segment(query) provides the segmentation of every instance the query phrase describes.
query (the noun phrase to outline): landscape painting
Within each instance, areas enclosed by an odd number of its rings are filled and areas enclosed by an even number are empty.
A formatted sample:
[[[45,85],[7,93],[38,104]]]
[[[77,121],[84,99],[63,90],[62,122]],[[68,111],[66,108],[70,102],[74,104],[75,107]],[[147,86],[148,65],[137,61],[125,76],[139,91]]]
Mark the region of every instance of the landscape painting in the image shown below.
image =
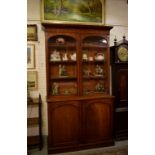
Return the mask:
[[[43,11],[42,16],[42,20],[43,22],[62,23],[86,23],[99,24],[103,24],[103,19],[102,15],[104,14],[104,7],[105,3],[104,0],[43,0],[42,11]]]

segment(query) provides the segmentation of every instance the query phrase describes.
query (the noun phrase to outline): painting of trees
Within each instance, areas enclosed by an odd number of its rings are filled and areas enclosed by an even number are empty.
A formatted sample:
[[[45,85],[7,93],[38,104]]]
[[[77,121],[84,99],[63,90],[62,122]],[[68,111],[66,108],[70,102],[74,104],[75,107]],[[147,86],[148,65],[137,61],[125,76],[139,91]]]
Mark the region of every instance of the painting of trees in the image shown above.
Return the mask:
[[[66,21],[85,22],[89,22],[102,23],[102,4],[100,0],[44,0],[44,13],[44,19],[47,20]]]
[[[98,12],[101,12],[102,10],[101,4],[100,0],[83,0],[85,3],[82,4],[82,2],[80,6],[79,6],[81,10],[81,13],[84,9],[86,12],[89,12],[89,14],[94,14]]]

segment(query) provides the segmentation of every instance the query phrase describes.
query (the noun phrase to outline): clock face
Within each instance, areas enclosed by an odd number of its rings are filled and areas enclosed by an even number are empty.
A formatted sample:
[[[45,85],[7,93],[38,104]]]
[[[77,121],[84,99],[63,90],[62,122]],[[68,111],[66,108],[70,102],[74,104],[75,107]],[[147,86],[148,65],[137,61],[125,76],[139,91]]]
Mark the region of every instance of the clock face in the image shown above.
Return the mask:
[[[122,46],[121,45],[118,49],[118,50],[117,54],[120,61],[124,62],[128,61],[128,49],[126,47]]]

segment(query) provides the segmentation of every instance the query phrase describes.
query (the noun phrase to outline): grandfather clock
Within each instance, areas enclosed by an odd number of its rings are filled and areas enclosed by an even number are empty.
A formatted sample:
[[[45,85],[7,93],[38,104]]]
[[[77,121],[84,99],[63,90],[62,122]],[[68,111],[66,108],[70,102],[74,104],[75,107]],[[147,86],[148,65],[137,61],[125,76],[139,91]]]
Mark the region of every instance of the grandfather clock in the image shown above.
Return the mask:
[[[112,72],[112,95],[115,96],[115,101],[114,120],[114,131],[115,139],[118,140],[123,140],[128,139],[128,42],[125,38],[125,36],[123,36],[123,38],[121,41],[117,42],[116,38],[114,41],[114,46],[110,47],[111,64]]]

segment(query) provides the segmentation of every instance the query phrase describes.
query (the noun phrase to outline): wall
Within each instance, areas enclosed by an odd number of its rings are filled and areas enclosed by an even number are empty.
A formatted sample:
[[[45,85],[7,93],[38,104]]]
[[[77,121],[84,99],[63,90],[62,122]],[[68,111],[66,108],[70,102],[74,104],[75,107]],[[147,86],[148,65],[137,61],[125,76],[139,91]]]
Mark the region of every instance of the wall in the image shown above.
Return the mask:
[[[114,45],[113,44],[113,42],[116,35],[117,40],[121,40],[123,35],[125,35],[127,39],[128,37],[128,7],[127,0],[106,0],[106,24],[108,25],[112,25],[114,26],[110,33],[110,46]]]
[[[40,93],[41,94],[43,103],[42,108],[42,112],[43,118],[42,122],[43,126],[43,135],[47,135],[48,134],[47,117],[47,112],[46,93],[46,79],[45,60],[45,40],[44,31],[42,30],[41,21],[41,0],[27,0],[27,24],[37,24],[38,30],[38,41],[32,43],[34,43],[35,44],[36,68],[35,70],[38,71],[38,91],[31,92],[31,95],[35,97]],[[114,26],[110,33],[110,46],[114,45],[113,44],[113,41],[116,35],[117,40],[121,40],[123,35],[125,35],[127,39],[128,37],[128,9],[127,0],[106,0],[105,20],[105,24]],[[31,43],[33,42],[29,42],[27,43]]]

